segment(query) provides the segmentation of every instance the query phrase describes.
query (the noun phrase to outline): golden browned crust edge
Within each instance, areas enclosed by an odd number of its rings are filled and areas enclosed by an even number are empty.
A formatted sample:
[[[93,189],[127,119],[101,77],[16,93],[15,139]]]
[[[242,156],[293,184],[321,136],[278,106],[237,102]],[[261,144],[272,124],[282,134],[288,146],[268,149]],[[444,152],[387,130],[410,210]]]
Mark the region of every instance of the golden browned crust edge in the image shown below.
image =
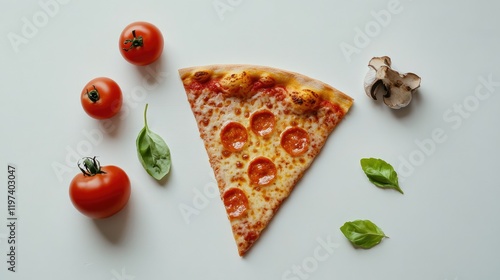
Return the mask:
[[[212,65],[198,66],[183,68],[178,70],[180,76],[184,84],[189,84],[193,74],[199,71],[210,71],[214,77],[221,77],[229,73],[245,71],[251,75],[259,76],[263,74],[271,74],[278,84],[289,86],[302,89],[310,89],[319,93],[323,99],[330,101],[340,106],[344,111],[345,114],[353,104],[353,98],[330,85],[318,80],[296,72],[264,66],[245,64],[214,64]]]

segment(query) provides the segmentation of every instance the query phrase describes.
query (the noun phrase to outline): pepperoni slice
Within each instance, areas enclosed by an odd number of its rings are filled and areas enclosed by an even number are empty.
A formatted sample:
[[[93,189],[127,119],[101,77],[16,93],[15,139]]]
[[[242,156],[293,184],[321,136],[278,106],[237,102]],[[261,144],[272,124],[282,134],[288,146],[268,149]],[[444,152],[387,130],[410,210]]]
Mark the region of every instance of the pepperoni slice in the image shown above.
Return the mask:
[[[248,199],[245,193],[241,190],[237,188],[230,188],[224,193],[223,198],[223,202],[225,206],[226,210],[228,214],[231,218],[236,218],[241,216],[245,213],[248,208]]]
[[[221,141],[223,146],[228,150],[232,152],[236,152],[242,150],[244,146],[248,139],[248,134],[246,128],[242,124],[235,122],[231,122],[225,125],[220,134]]]
[[[253,113],[250,120],[250,126],[253,132],[261,136],[265,136],[270,134],[273,130],[275,125],[275,117],[273,113],[267,110],[264,110]]]
[[[258,157],[250,162],[247,172],[250,182],[255,185],[264,186],[271,184],[276,179],[277,169],[274,163],[269,159],[265,157]]]
[[[289,155],[296,156],[306,153],[309,147],[309,142],[310,142],[308,133],[303,129],[299,127],[293,127],[284,131],[281,136],[281,145]]]

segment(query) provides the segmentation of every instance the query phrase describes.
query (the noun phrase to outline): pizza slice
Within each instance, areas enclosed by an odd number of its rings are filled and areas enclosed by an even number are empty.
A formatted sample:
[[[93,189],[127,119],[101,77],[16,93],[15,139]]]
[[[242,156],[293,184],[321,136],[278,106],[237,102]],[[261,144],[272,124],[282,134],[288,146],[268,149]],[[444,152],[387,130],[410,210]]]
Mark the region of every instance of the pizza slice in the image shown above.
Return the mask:
[[[212,65],[178,70],[195,118],[220,190],[220,195],[227,213],[240,256],[244,255],[259,237],[283,202],[290,194],[294,187],[320,151],[332,131],[347,112],[352,104],[352,98],[324,83],[296,73],[262,66],[242,65]]]

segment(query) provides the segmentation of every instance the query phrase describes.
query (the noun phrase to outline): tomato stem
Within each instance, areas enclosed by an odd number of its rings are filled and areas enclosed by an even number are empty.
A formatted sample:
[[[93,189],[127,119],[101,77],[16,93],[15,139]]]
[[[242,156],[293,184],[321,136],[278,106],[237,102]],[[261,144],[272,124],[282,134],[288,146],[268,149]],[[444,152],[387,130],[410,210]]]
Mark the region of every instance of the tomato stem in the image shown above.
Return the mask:
[[[96,158],[96,156],[92,157],[94,158],[89,157],[85,157],[80,160],[77,165],[84,175],[85,176],[93,176],[99,174],[105,174],[105,172],[101,170],[101,167],[99,162]]]
[[[95,86],[96,85],[92,85],[94,89],[89,92],[88,90],[88,88],[86,93],[88,97],[93,103],[97,102],[100,98],[99,92]]]
[[[125,45],[129,43],[131,43],[130,47],[128,48],[123,48],[123,50],[127,51],[133,48],[142,47],[143,45],[143,38],[142,36],[136,37],[136,33],[135,30],[132,30],[132,34],[133,38],[131,39],[126,39],[123,44]]]

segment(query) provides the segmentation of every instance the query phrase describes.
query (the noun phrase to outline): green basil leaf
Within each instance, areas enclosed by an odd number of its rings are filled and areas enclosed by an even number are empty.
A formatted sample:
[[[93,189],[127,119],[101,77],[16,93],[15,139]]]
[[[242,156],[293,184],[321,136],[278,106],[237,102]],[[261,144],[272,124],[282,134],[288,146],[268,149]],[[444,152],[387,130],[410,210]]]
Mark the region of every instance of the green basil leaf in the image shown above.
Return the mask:
[[[148,104],[146,104],[144,115],[145,126],[140,132],[136,140],[137,153],[140,161],[147,173],[157,180],[160,180],[169,173],[171,165],[171,157],[169,148],[165,142],[160,136],[149,129],[147,122],[146,115]]]
[[[381,229],[376,225],[372,222],[368,220],[354,220],[356,221],[346,222],[340,229],[347,239],[355,246],[360,248],[369,249],[375,246],[381,242],[383,238],[387,237]]]
[[[398,191],[403,194],[403,192],[399,186],[397,173],[391,165],[383,160],[374,158],[364,158],[360,161],[362,169],[367,176],[370,182],[371,182],[378,187],[386,189],[394,189]]]

